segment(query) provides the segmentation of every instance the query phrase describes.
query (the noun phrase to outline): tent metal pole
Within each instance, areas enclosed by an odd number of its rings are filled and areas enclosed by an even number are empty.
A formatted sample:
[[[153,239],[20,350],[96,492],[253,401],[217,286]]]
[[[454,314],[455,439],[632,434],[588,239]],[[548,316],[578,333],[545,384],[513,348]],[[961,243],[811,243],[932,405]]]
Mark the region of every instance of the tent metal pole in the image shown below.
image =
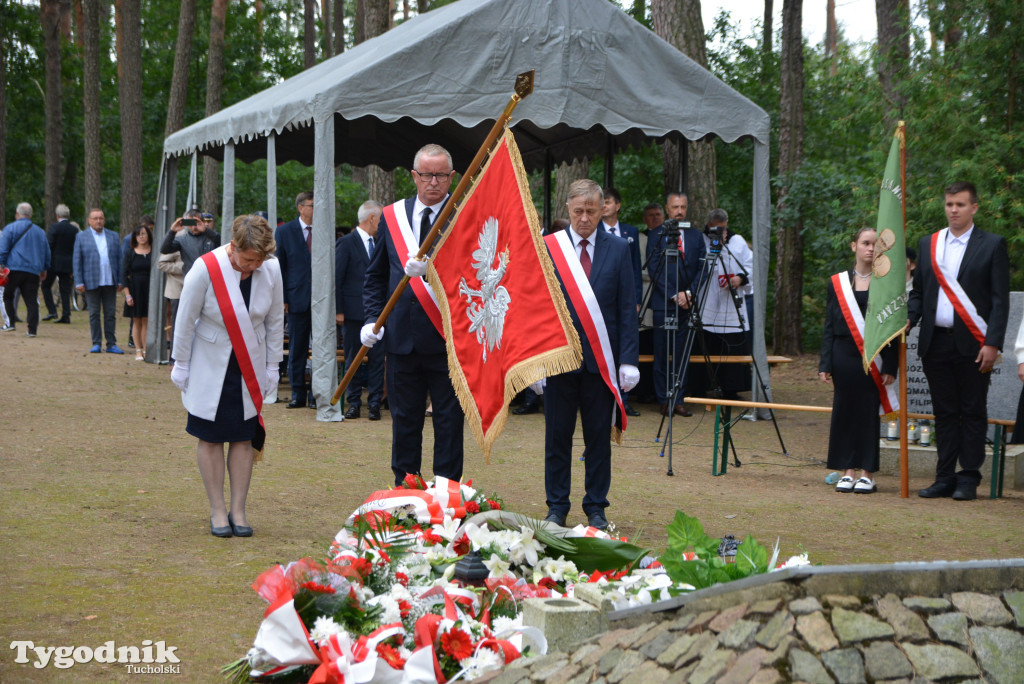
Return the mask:
[[[544,181],[543,185],[544,193],[544,201],[543,205],[544,219],[544,229],[550,228],[552,220],[552,181],[553,165],[552,156],[549,148],[545,148],[544,165]]]
[[[225,146],[223,164],[223,191],[221,225],[221,235],[222,245],[227,244],[231,238],[230,234],[235,212],[235,150],[233,141],[229,139]]]
[[[752,187],[752,241],[755,258],[753,264],[753,289],[754,303],[752,356],[767,390],[767,395],[756,380],[756,374],[752,374],[752,396],[755,401],[771,401],[770,370],[768,365],[765,338],[766,302],[768,290],[768,276],[770,256],[770,224],[769,149],[768,144],[755,140]],[[770,417],[768,409],[755,409],[754,415],[762,419]]]
[[[163,303],[165,276],[160,270],[154,267],[150,271],[150,288],[148,307],[148,328],[145,342],[146,354],[146,361],[162,363],[166,360],[166,345],[162,343],[164,339],[165,313]],[[162,157],[157,191],[154,233],[160,235],[161,243],[167,227],[166,216],[164,211],[167,180],[167,159]],[[155,266],[156,253],[159,248],[153,248],[154,255],[153,264]]]
[[[314,197],[311,257],[312,280],[311,285],[311,323],[310,346],[312,354],[311,391],[317,401],[317,421],[334,422],[342,420],[341,407],[330,400],[334,388],[338,383],[337,356],[337,329],[335,321],[335,182],[334,171],[335,149],[335,123],[333,113],[327,113],[323,119],[314,122]]]
[[[197,167],[198,151],[194,151],[190,160],[189,187],[186,202],[186,211],[192,208],[197,202],[198,191],[197,188]]]
[[[267,205],[266,209],[268,216],[268,222],[272,230],[277,227],[277,190],[276,133],[272,131],[267,138]]]
[[[605,169],[604,178],[604,185],[605,189],[614,187],[614,158],[616,147],[614,138],[609,132],[606,137]]]

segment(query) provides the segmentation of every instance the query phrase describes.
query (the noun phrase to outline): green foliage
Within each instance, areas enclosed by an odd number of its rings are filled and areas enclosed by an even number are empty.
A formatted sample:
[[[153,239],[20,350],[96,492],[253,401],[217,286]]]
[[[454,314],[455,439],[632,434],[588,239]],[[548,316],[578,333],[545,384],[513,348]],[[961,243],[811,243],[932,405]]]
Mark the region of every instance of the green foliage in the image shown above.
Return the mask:
[[[707,535],[698,519],[688,516],[681,511],[677,511],[674,520],[666,529],[668,536],[668,547],[665,553],[658,559],[673,582],[690,584],[697,590],[768,571],[768,551],[749,535],[738,548],[735,562],[728,562],[717,554],[721,540],[712,538]],[[689,561],[683,555],[690,551],[696,557]]]

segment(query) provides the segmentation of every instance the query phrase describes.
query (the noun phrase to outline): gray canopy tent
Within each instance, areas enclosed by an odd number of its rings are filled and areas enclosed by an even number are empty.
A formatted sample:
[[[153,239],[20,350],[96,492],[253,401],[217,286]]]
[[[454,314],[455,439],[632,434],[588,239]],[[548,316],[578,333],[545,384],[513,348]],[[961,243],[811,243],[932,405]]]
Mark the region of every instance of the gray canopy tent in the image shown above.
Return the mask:
[[[752,220],[755,292],[766,292],[769,255],[769,115],[606,0],[461,0],[424,14],[169,136],[166,140],[158,193],[156,241],[175,218],[175,182],[179,157],[207,154],[224,161],[222,236],[227,242],[234,210],[234,162],[267,159],[267,208],[272,226],[277,218],[276,163],[293,159],[314,166],[312,390],[317,399],[318,420],[340,420],[340,410],[327,402],[337,383],[334,313],[334,166],[339,163],[376,164],[386,169],[410,165],[416,150],[428,141],[442,144],[452,153],[456,170],[465,168],[511,95],[516,73],[536,69],[534,92],[516,108],[512,128],[528,169],[551,169],[553,164],[578,158],[605,155],[617,148],[668,138],[695,140],[716,136],[729,143],[748,138],[754,145]],[[768,378],[764,339],[765,297],[757,296],[753,355],[763,377]],[[155,269],[150,310],[162,319],[162,276]],[[150,327],[149,356],[165,353],[154,337],[164,329],[160,319]],[[764,398],[760,387],[754,386],[755,398]]]

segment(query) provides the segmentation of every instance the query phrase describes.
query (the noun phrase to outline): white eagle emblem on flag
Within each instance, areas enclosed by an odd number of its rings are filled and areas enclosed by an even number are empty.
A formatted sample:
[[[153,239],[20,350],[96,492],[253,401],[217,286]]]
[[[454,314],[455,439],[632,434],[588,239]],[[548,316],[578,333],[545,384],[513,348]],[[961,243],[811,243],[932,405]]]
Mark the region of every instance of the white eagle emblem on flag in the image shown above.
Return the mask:
[[[477,278],[480,283],[480,289],[470,289],[465,277],[461,278],[459,292],[467,297],[466,315],[470,322],[468,330],[476,334],[477,341],[482,347],[482,358],[486,363],[488,352],[500,347],[504,323],[511,301],[510,295],[505,287],[500,285],[508,265],[508,249],[498,256],[498,268],[491,268],[497,254],[498,232],[498,220],[492,216],[485,221],[478,240],[479,249],[474,250],[472,267],[476,269]]]

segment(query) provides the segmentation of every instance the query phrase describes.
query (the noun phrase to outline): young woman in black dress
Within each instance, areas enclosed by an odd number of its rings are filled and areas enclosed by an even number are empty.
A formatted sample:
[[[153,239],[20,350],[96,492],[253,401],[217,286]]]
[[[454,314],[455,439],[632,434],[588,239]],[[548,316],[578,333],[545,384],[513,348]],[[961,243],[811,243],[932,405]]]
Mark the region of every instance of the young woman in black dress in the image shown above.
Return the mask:
[[[850,246],[856,258],[853,270],[840,273],[829,280],[825,321],[818,376],[823,382],[835,384],[827,464],[829,469],[841,471],[843,475],[835,487],[838,492],[872,493],[877,489],[873,474],[879,469],[879,408],[881,401],[879,389],[872,376],[864,372],[861,353],[849,323],[847,313],[853,314],[852,308],[844,313],[843,306],[849,307],[847,296],[836,290],[835,283],[847,278],[855,305],[859,309],[861,321],[867,308],[868,292],[872,271],[876,231],[870,228],[860,228]],[[882,351],[881,382],[886,386],[893,384],[898,367],[897,351],[891,346]]]
[[[136,360],[144,360],[148,321],[149,283],[151,266],[152,238],[149,228],[141,224],[133,231],[130,243],[131,249],[122,260],[123,271],[121,280],[125,297],[125,307],[124,316],[131,319],[132,334],[136,347]]]

